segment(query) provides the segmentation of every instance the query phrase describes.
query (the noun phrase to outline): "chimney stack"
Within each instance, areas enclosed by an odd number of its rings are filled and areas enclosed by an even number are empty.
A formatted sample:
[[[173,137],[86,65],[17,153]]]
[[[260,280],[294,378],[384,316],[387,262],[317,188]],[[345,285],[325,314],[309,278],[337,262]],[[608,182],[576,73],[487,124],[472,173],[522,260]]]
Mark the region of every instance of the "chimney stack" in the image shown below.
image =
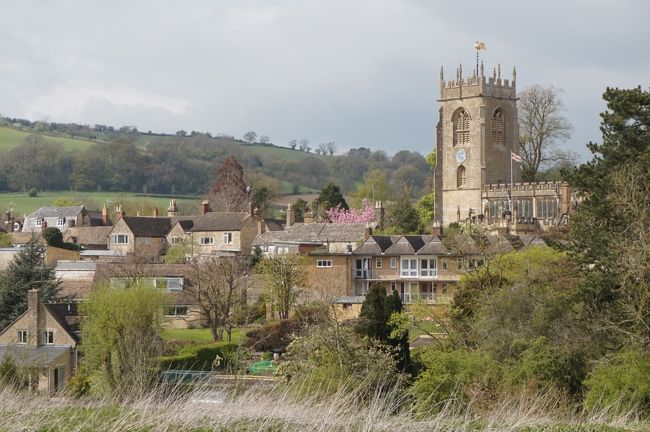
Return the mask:
[[[313,212],[310,211],[304,214],[304,223],[314,223],[315,217]]]
[[[115,208],[115,218],[116,224],[124,215],[124,214],[122,210],[121,204],[117,204]]]
[[[178,215],[178,210],[175,199],[171,199],[168,207],[167,212],[168,217],[174,217]]]
[[[292,226],[295,222],[295,212],[293,208],[292,204],[288,204],[288,206],[286,212],[286,227],[288,227]]]
[[[372,227],[368,226],[367,225],[364,229],[364,240],[368,240],[373,233],[373,231]]]
[[[158,217],[159,215],[158,209],[157,207],[153,207],[152,214],[153,217]]]
[[[441,236],[442,234],[442,226],[440,222],[438,221],[434,221],[432,227],[432,235],[437,236]]]
[[[109,226],[110,224],[109,213],[107,208],[105,204],[104,203],[102,210],[102,222],[104,226]]]
[[[378,228],[383,228],[384,226],[385,208],[382,201],[378,201],[376,202],[375,203],[375,221],[377,225]]]
[[[141,212],[139,209],[136,213],[136,216],[139,217],[141,216]]]
[[[28,291],[28,306],[27,315],[28,327],[27,344],[31,347],[36,347],[40,346],[42,342],[41,338],[42,320],[41,306],[40,303],[38,290],[34,288]]]
[[[210,208],[209,202],[208,200],[204,200],[201,202],[200,209],[202,215],[203,215],[211,211]]]
[[[12,233],[14,230],[14,222],[10,211],[7,211],[6,214],[5,226],[5,230],[9,233]]]

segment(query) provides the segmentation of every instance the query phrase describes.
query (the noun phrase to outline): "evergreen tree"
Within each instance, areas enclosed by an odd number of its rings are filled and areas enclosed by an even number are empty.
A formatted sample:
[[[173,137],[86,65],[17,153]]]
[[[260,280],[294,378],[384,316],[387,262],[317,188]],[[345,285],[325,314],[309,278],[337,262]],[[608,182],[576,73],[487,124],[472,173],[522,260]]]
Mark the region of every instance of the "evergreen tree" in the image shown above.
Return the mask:
[[[408,369],[410,364],[410,357],[408,337],[408,331],[401,332],[399,336],[393,337],[391,335],[394,329],[389,323],[390,318],[393,313],[400,313],[403,309],[403,305],[398,293],[394,289],[390,296],[387,296],[385,288],[380,283],[375,283],[370,288],[362,306],[358,323],[355,330],[358,334],[372,338],[382,343],[396,348],[397,353],[396,366],[399,371],[404,371]]]
[[[390,231],[396,234],[419,234],[421,230],[420,225],[420,218],[416,210],[411,203],[410,195],[406,193],[403,193],[400,198],[389,206],[386,220],[386,224]]]
[[[388,318],[386,304],[386,290],[380,283],[373,283],[370,287],[361,308],[359,319],[355,331],[359,334],[373,338],[383,342],[387,341],[388,331],[387,324]]]
[[[409,332],[406,330],[393,337],[394,326],[387,323],[388,327],[388,336],[387,343],[397,349],[397,368],[401,371],[406,371],[410,366]],[[403,308],[403,304],[397,291],[393,290],[391,295],[387,297],[386,304],[386,309],[389,320],[392,314],[402,312]]]
[[[33,238],[15,257],[8,267],[6,272],[0,281],[0,328],[4,328],[27,310],[27,291],[35,288],[39,290],[39,299],[44,302],[50,301],[56,298],[60,290],[59,282],[55,276],[54,268],[45,264],[45,247]]]
[[[340,208],[348,210],[349,207],[339,187],[333,183],[329,183],[324,187],[316,200],[316,202],[320,209],[324,211],[330,209],[330,208],[339,206]]]

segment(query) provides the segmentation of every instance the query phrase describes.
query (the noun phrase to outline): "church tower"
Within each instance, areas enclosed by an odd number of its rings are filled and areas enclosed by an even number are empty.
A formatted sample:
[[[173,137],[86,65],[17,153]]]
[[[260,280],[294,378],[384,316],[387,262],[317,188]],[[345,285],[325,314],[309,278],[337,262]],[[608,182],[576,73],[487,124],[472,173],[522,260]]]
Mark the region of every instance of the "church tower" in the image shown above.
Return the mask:
[[[514,68],[511,80],[501,78],[500,64],[493,72],[491,76],[485,77],[483,62],[468,77],[464,78],[462,66],[457,67],[455,80],[445,81],[442,67],[440,73],[440,105],[436,147],[437,163],[435,174],[435,222],[441,226],[447,226],[451,223],[482,215],[486,204],[482,199],[482,190],[489,184],[509,184],[511,180],[511,152],[518,153],[518,130],[516,96],[516,72]],[[513,169],[514,182],[520,182],[520,167],[515,163]]]

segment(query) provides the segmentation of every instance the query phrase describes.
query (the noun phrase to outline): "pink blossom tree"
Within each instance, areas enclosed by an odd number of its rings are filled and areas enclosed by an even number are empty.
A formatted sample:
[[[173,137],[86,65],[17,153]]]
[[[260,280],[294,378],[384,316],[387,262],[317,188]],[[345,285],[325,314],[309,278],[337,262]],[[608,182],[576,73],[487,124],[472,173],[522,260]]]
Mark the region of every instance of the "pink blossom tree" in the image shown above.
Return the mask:
[[[326,213],[329,220],[335,224],[358,224],[374,222],[375,220],[375,210],[373,205],[364,199],[360,209],[351,208],[348,210],[344,209],[339,206],[330,208]]]

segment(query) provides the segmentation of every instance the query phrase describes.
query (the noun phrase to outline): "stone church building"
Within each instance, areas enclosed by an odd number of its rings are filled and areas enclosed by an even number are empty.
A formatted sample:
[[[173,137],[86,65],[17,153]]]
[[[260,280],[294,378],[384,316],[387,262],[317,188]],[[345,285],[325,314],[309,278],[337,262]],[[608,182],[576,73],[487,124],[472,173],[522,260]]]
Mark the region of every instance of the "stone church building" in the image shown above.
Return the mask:
[[[513,158],[518,158],[519,148],[519,136],[517,115],[516,71],[513,67],[512,79],[502,79],[500,64],[491,76],[485,76],[483,62],[465,79],[461,65],[456,71],[456,79],[445,81],[443,68],[440,72],[440,104],[436,146],[437,164],[434,176],[435,182],[435,207],[434,230],[438,227],[445,227],[454,222],[469,222],[483,225],[490,231],[506,231],[514,234],[537,232],[566,223],[573,200],[570,187],[565,182],[550,182],[522,183],[519,165]]]

